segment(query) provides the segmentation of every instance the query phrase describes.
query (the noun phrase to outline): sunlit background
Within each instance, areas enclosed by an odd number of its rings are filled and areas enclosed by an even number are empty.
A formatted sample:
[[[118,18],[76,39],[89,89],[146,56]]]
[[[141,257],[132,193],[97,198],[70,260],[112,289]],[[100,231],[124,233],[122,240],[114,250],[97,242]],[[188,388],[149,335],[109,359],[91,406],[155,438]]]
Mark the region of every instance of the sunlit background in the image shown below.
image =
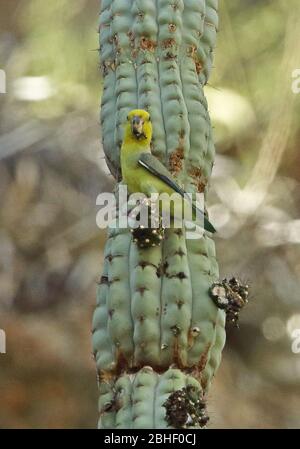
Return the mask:
[[[0,329],[6,330],[6,354],[0,354],[0,427],[16,428],[67,427],[94,428],[97,420],[97,393],[95,368],[91,353],[90,333],[96,286],[102,267],[102,256],[105,234],[96,227],[96,197],[100,192],[112,190],[113,182],[104,161],[100,143],[99,112],[101,85],[97,48],[97,17],[100,0],[0,0],[0,68],[6,72],[6,94],[0,94]],[[216,240],[221,276],[237,275],[251,284],[251,300],[240,319],[240,329],[230,328],[221,366],[209,395],[210,427],[300,428],[300,351],[300,346],[293,339],[300,328],[300,124],[300,94],[293,93],[293,72],[300,67],[300,5],[298,0],[221,0],[221,20],[214,72],[206,91],[214,124],[217,154],[209,199],[211,219],[219,230]]]

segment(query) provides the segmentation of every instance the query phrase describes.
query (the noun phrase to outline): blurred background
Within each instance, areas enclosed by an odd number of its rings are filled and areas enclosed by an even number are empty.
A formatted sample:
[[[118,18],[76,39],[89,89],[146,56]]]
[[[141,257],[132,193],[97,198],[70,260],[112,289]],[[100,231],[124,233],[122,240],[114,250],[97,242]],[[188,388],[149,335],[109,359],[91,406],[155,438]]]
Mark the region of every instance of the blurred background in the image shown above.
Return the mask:
[[[0,354],[0,428],[95,428],[97,420],[97,392],[95,366],[91,354],[91,320],[95,302],[96,283],[102,269],[102,254],[106,234],[95,227],[96,197],[102,191],[111,191],[113,181],[104,162],[100,144],[99,113],[101,86],[97,49],[97,18],[100,0],[0,0],[0,68],[6,72],[6,94],[0,93],[0,329],[6,330],[7,354]],[[300,134],[300,82],[293,78],[294,71],[300,68],[300,5],[298,0],[232,0],[220,3],[220,30],[213,75],[206,90],[215,131],[217,154],[209,200],[211,218],[219,230],[216,240],[221,276],[239,275],[251,285],[251,300],[241,316],[239,329],[229,328],[222,363],[209,396],[210,428],[300,428],[300,352],[300,344],[294,341],[296,329],[300,329],[300,154],[299,150]]]

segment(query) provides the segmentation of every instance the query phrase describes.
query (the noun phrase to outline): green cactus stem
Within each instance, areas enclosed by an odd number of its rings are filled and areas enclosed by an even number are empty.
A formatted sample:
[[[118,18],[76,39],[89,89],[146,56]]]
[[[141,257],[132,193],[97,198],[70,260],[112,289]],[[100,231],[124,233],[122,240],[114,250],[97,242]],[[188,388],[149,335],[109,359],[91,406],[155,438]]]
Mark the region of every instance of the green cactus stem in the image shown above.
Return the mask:
[[[135,244],[127,230],[118,230],[112,229],[104,253],[105,261],[104,276],[98,288],[98,297],[93,326],[93,342],[98,372],[117,374],[125,368],[130,371],[138,370],[144,365],[151,365],[160,371],[166,369],[172,364],[184,369],[194,369],[200,377],[206,366],[214,349],[221,351],[225,340],[224,326],[225,322],[225,313],[216,307],[209,294],[210,287],[218,278],[218,268],[215,256],[214,242],[206,236],[198,240],[186,240],[183,230],[168,229],[161,247],[142,249]]]
[[[97,293],[97,304],[93,319],[93,347],[99,379],[100,398],[99,407],[100,415],[99,426],[103,428],[159,428],[192,426],[200,427],[206,424],[207,418],[203,403],[203,396],[208,390],[219,365],[225,340],[226,312],[218,307],[211,298],[211,286],[220,279],[214,243],[206,234],[200,239],[187,239],[185,229],[166,229],[161,240],[156,233],[147,236],[142,228],[137,230],[110,228],[104,251],[104,266]],[[100,19],[100,52],[104,86],[102,98],[101,118],[103,146],[108,166],[117,181],[121,181],[120,150],[122,139],[122,126],[129,111],[135,108],[145,109],[150,112],[153,125],[152,153],[162,161],[188,192],[200,192],[206,195],[215,154],[211,125],[203,88],[209,78],[218,25],[217,0],[102,0]],[[189,386],[195,388],[196,400],[188,397],[193,391]],[[178,405],[190,400],[192,408]]]
[[[100,382],[99,414],[99,428],[106,429],[114,428],[119,429],[137,429],[190,428],[197,428],[204,425],[208,418],[206,412],[205,403],[201,386],[192,376],[187,375],[176,369],[169,369],[162,374],[158,374],[150,367],[146,366],[134,374],[123,374],[115,380]]]
[[[214,155],[214,148],[207,105],[203,92],[203,86],[207,82],[212,64],[212,52],[215,45],[218,23],[217,0],[155,0],[140,0],[125,2],[121,0],[103,0],[101,4],[100,25],[100,38],[101,64],[104,82],[102,99],[101,116],[103,146],[108,165],[116,178],[121,179],[119,159],[122,136],[122,126],[129,111],[135,107],[148,110],[151,114],[154,130],[152,150],[155,155],[169,166],[170,170],[182,180],[190,190],[205,192],[211,171]]]

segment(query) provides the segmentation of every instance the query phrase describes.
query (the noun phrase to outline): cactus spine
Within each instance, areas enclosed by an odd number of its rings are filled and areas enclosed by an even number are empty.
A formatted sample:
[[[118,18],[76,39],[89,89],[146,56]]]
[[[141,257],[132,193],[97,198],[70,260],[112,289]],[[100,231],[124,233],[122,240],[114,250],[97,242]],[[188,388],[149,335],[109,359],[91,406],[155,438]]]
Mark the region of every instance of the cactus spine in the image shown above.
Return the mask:
[[[213,377],[219,365],[225,340],[225,313],[214,305],[209,293],[212,284],[218,280],[218,268],[213,241],[206,234],[201,240],[186,240],[184,230],[171,229],[166,231],[162,245],[158,247],[142,249],[135,244],[129,229],[110,229],[104,253],[104,267],[97,294],[97,305],[93,320],[93,345],[99,380],[100,396],[99,409],[100,413],[99,428],[139,428],[198,427],[207,421],[200,406],[200,418],[195,420],[181,410],[177,422],[167,406],[192,386],[200,397],[207,392]],[[206,193],[214,157],[214,148],[210,121],[203,89],[210,74],[218,24],[217,0],[102,0],[100,19],[100,48],[104,87],[102,99],[101,118],[104,151],[109,168],[117,180],[121,179],[119,157],[122,138],[122,125],[129,111],[135,107],[150,111],[154,128],[152,151],[185,186],[188,191]],[[154,399],[150,410],[148,401],[150,397]]]

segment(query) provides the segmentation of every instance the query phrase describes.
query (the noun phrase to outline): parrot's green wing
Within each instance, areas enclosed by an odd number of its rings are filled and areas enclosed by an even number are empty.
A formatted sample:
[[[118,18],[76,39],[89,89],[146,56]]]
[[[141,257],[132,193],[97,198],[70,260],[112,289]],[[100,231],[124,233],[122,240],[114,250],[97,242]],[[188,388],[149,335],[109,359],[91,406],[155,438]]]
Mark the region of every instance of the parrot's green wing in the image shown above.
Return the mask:
[[[139,159],[138,163],[152,174],[164,182],[176,192],[180,194],[184,198],[185,192],[175,181],[172,176],[164,165],[155,157],[150,153],[141,153]],[[203,212],[193,204],[192,205],[193,209],[202,215],[204,220],[204,228],[208,231],[213,233],[217,231],[209,221]]]
[[[151,173],[163,181],[176,192],[183,196],[184,196],[185,192],[175,181],[172,176],[164,165],[155,157],[150,153],[140,153],[139,164],[145,168]]]

